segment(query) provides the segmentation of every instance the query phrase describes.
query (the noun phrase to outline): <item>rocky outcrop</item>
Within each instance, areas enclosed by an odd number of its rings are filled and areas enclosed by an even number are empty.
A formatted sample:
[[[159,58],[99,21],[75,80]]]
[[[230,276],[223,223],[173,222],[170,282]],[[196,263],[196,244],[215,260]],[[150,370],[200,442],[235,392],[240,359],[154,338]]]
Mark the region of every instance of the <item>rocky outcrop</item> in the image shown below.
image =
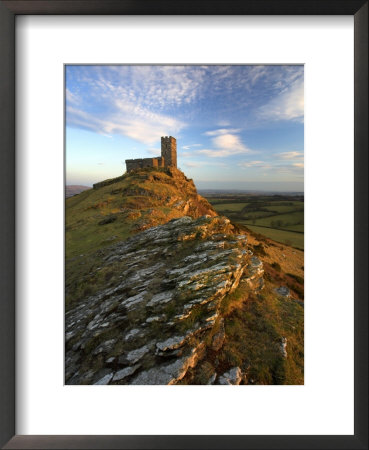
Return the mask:
[[[95,272],[109,268],[120,274],[113,283],[104,289],[85,298],[66,313],[66,384],[174,384],[183,378],[189,369],[195,366],[204,354],[206,337],[210,337],[210,345],[214,351],[222,347],[225,337],[224,327],[220,313],[222,299],[236,288],[242,278],[252,286],[260,287],[262,264],[254,259],[248,248],[246,235],[236,235],[228,218],[206,216],[196,219],[187,216],[153,227],[102,251],[101,263]],[[222,375],[226,384],[238,384],[240,375],[236,369]],[[90,272],[91,280],[97,274]]]
[[[288,354],[287,353],[287,338],[283,337],[282,338],[280,346],[280,349],[283,357],[286,358],[287,358]]]
[[[84,232],[88,233],[97,225],[103,226],[101,232],[108,235],[109,229],[114,228],[114,233],[124,231],[129,234],[140,232],[154,226],[166,223],[172,219],[187,216],[197,218],[207,215],[214,217],[218,215],[208,201],[197,193],[196,187],[192,179],[187,178],[183,172],[174,167],[152,169],[149,168],[134,170],[116,178],[110,179],[94,184],[94,188],[78,198],[70,199],[66,202],[66,222],[67,240],[72,240],[75,245],[82,249],[81,253],[91,251],[90,247],[82,242],[76,242],[77,237],[73,236],[73,230],[78,229],[79,233]]]
[[[264,285],[264,281],[262,277],[264,270],[262,261],[258,258],[256,256],[252,256],[249,261],[247,268],[248,276],[245,280],[251,288],[257,290],[262,289]]]
[[[219,377],[218,382],[217,384],[224,385],[238,385],[241,383],[242,377],[242,372],[240,368],[238,367],[234,367],[229,370],[229,371],[224,373]]]
[[[291,295],[290,289],[285,286],[281,286],[275,289],[276,293],[283,297],[289,298]]]
[[[174,167],[169,167],[161,171],[140,170],[126,175],[127,188],[121,190],[126,206],[131,210],[141,210],[143,213],[135,225],[135,231],[142,231],[149,228],[166,222],[170,219],[182,217],[187,215],[193,218],[198,218],[204,215],[208,215],[213,217],[218,216],[216,212],[206,199],[198,194],[193,180],[187,178],[184,173]],[[166,207],[165,214],[159,207]]]

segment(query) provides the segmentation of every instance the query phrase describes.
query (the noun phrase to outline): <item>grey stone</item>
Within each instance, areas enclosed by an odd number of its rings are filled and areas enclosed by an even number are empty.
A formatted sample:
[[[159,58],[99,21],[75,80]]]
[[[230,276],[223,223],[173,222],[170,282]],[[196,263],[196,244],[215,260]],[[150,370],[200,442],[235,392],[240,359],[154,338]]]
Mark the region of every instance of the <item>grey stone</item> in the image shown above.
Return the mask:
[[[111,380],[113,376],[113,373],[109,373],[100,379],[96,382],[95,381],[94,385],[108,385]]]
[[[186,338],[186,336],[174,336],[176,337],[171,337],[165,341],[157,343],[156,346],[160,351],[164,351],[176,349],[181,346],[184,342]]]
[[[242,372],[240,368],[238,367],[234,367],[229,370],[229,371],[224,373],[223,375],[219,377],[218,384],[223,385],[239,385],[242,379]]]
[[[127,341],[133,340],[134,338],[138,336],[142,336],[142,330],[136,328],[131,330],[125,335],[124,340]]]
[[[93,355],[96,355],[103,352],[109,352],[113,346],[117,341],[117,339],[113,339],[105,341],[101,344],[93,351]]]
[[[166,385],[171,381],[179,376],[183,367],[186,358],[178,359],[171,364],[163,366],[153,368],[147,371],[140,373],[136,378],[132,380],[132,385]]]
[[[280,295],[287,298],[291,296],[291,294],[289,288],[285,287],[286,286],[282,286],[275,289],[275,291]]]
[[[120,381],[126,378],[134,373],[140,366],[139,364],[131,367],[128,367],[118,371],[114,376],[112,380],[113,381]]]
[[[209,378],[211,379],[209,379],[207,384],[209,385],[213,385],[217,376],[217,374],[215,373]]]
[[[144,291],[134,296],[130,297],[122,302],[121,305],[122,306],[126,307],[128,310],[132,310],[143,302],[144,298],[146,294],[146,291]]]
[[[135,350],[130,351],[126,356],[127,361],[128,361],[132,364],[134,364],[140,360],[146,354],[150,351],[147,345],[144,345],[144,346]]]
[[[280,343],[280,348],[283,358],[287,358],[288,354],[287,353],[287,338],[283,337],[282,337],[281,344]]]
[[[165,316],[161,315],[162,316],[156,316],[150,317],[146,319],[146,323],[150,323],[157,322],[161,321],[165,319]]]
[[[173,291],[164,291],[153,296],[151,299],[147,304],[147,306],[154,306],[158,304],[162,304],[167,303],[171,301],[173,297]]]
[[[86,363],[86,358],[103,354],[104,367],[99,374],[94,373],[91,379],[104,379],[116,365],[120,365],[119,381],[140,384],[175,384],[196,361],[197,350],[211,331],[218,318],[222,298],[237,287],[245,268],[252,265],[257,269],[252,278],[256,284],[262,275],[262,263],[255,259],[251,265],[246,240],[231,234],[232,226],[227,219],[216,217],[196,219],[183,217],[162,225],[146,229],[124,241],[113,243],[110,248],[105,248],[97,266],[103,271],[112,265],[120,265],[120,277],[113,278],[113,285],[85,298],[66,314],[66,329],[71,342],[66,342],[66,382],[81,383],[84,377],[77,370]],[[91,344],[110,330],[119,338],[107,340],[94,348]],[[224,339],[223,331],[211,341],[214,349],[220,348]],[[142,363],[134,372],[127,376],[135,365]],[[191,314],[196,314],[197,319],[191,322]],[[120,357],[111,356],[120,353]],[[92,347],[92,352],[85,351]]]

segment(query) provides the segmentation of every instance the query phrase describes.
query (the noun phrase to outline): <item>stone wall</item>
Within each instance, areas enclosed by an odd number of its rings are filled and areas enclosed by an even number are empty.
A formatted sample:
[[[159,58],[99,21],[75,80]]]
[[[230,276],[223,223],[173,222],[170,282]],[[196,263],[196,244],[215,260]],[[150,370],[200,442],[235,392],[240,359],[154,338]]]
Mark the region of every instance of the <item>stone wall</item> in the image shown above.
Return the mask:
[[[126,160],[126,171],[128,172],[132,170],[149,167],[177,167],[177,154],[176,139],[170,135],[165,137],[161,137],[161,157],[149,158],[134,159],[130,159]]]
[[[126,160],[126,168],[127,172],[131,170],[142,168],[151,167],[163,167],[165,166],[164,159],[161,157],[157,157],[155,158],[150,158],[132,159]]]

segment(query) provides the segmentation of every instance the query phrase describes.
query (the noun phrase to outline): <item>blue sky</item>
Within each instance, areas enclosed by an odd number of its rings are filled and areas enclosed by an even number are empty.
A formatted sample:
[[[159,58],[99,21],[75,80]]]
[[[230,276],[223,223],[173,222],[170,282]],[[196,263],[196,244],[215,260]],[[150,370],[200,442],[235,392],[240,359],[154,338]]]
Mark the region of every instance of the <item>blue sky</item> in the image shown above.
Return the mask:
[[[134,66],[89,66],[67,65],[66,70],[66,168],[67,184],[91,185],[95,182],[121,175],[125,170],[124,159],[160,156],[160,137],[171,135],[177,139],[178,167],[201,189],[253,189],[287,191],[303,191],[304,113],[304,77],[303,66],[244,65]]]

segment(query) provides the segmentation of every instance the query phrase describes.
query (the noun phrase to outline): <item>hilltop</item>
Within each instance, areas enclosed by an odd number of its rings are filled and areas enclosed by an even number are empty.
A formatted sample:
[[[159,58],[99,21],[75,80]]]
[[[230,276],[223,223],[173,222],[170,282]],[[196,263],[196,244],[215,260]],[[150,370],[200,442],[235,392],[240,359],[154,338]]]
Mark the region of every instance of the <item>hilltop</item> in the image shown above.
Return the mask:
[[[198,194],[194,183],[175,167],[137,169],[117,178],[98,183],[94,188],[68,199],[66,205],[66,384],[303,384],[303,252],[275,242],[231,222],[228,218],[219,216],[210,204]]]
[[[103,181],[94,185],[96,188],[87,190],[66,200],[66,245],[67,257],[74,256],[104,247],[150,227],[165,223],[172,219],[187,215],[193,218],[197,218],[204,215],[217,216],[216,212],[206,199],[198,195],[196,188],[192,180],[187,178],[181,171],[173,167],[159,169],[146,168],[128,172],[120,177]]]

